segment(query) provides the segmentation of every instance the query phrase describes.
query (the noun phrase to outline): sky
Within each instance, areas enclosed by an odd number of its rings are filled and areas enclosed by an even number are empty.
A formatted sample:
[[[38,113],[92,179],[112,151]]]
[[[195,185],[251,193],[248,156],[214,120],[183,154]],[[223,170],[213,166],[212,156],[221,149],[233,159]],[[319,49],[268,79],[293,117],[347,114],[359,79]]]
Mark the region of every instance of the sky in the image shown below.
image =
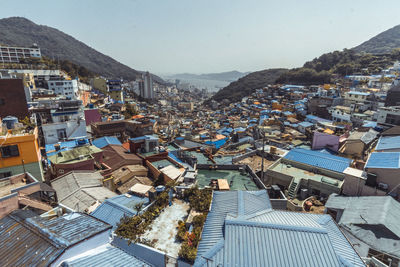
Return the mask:
[[[99,51],[135,69],[161,74],[186,73],[211,73],[235,70],[245,72],[280,67],[290,68],[302,66],[305,62],[319,56],[324,53],[353,47],[388,29],[400,24],[398,0],[387,0],[383,3],[363,0],[229,0],[69,0],[1,0],[0,18],[15,16],[25,17],[36,23],[56,28],[72,36]]]

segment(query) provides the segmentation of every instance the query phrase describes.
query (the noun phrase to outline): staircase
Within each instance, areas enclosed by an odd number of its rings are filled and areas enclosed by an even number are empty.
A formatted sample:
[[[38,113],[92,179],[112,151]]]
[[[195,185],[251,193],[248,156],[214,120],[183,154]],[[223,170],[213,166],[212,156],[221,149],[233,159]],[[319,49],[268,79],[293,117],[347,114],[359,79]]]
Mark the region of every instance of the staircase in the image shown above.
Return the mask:
[[[299,189],[300,179],[298,179],[294,178],[291,183],[288,190],[288,196],[293,199],[294,198],[296,197],[298,189]]]

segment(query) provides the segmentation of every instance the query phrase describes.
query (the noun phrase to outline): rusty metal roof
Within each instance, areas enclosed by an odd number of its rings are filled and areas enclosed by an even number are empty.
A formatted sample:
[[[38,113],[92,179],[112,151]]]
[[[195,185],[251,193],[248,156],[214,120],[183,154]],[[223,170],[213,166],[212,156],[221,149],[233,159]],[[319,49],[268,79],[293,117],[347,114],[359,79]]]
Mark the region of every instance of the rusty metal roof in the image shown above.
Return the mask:
[[[85,214],[79,213],[68,214],[57,218],[51,219],[41,218],[40,216],[30,217],[32,214],[26,214],[25,211],[17,210],[0,220],[0,242],[1,246],[0,253],[0,266],[47,266],[55,260],[68,248],[79,242],[111,228],[111,226],[95,218]]]

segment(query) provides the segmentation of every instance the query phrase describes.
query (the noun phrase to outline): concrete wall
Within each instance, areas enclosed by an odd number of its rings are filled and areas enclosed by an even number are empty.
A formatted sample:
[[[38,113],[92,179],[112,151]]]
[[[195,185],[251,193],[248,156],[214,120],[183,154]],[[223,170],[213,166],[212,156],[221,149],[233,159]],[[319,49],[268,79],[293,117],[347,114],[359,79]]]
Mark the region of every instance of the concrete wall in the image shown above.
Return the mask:
[[[336,152],[338,151],[339,143],[339,136],[323,133],[318,132],[314,132],[312,143],[312,149],[317,149],[328,148]]]
[[[19,208],[18,199],[18,193],[13,193],[4,197],[0,198],[0,219],[4,217],[13,211]]]
[[[267,185],[271,185],[276,184],[281,185],[286,187],[290,187],[289,186],[293,178],[292,176],[288,175],[275,171],[271,170],[267,170],[264,175],[264,179],[263,183]]]
[[[342,192],[344,195],[351,196],[382,196],[386,195],[387,192],[380,190],[376,188],[365,185],[366,179],[346,174],[345,177],[344,183],[342,188]]]
[[[388,191],[390,191],[394,189],[398,184],[399,186],[400,169],[388,169],[368,168],[368,173],[372,173],[377,175],[377,183],[384,183],[388,185]],[[395,193],[399,194],[400,192],[400,187],[397,187],[393,193]]]
[[[65,129],[66,131],[66,138],[72,138],[85,137],[87,136],[86,129],[86,123],[84,119],[79,122],[77,121],[70,121],[57,123],[43,124],[42,127],[43,132],[46,144],[54,144],[58,142],[64,140],[59,140],[57,133],[57,130]]]
[[[40,191],[40,186],[39,182],[33,182],[35,183],[28,184],[24,186],[11,190],[11,193],[20,193],[24,194],[29,195],[36,192]]]
[[[314,190],[318,190],[322,196],[328,197],[330,194],[335,193],[339,194],[341,190],[341,188],[336,186],[329,185],[329,184],[308,179],[309,180],[302,179],[300,184],[300,188],[307,188],[310,195],[313,189]]]
[[[133,256],[143,260],[155,266],[165,266],[166,262],[166,254],[163,252],[145,245],[136,243],[130,243],[130,241],[116,236],[113,239],[112,244],[119,248],[123,250],[127,253]]]
[[[94,159],[90,159],[82,161],[81,161],[71,164],[55,164],[53,165],[54,171],[54,175],[57,177],[65,174],[72,171],[77,170],[85,170],[94,171],[94,167],[95,161]]]
[[[263,182],[261,180],[248,165],[245,165],[245,167],[247,171],[250,175],[252,178],[252,179],[260,189],[265,189],[265,190],[267,189]]]
[[[41,162],[33,162],[35,163],[23,164],[25,165],[20,165],[9,167],[2,168],[1,167],[0,172],[11,172],[11,176],[27,172],[28,172],[39,181],[44,181],[43,171]]]
[[[287,208],[287,201],[288,203],[287,199],[270,199],[271,204],[273,209],[284,210],[288,209]]]
[[[248,157],[249,157],[253,156],[257,154],[257,150],[253,150],[253,151],[237,156],[232,158],[232,163],[235,163],[244,159]]]

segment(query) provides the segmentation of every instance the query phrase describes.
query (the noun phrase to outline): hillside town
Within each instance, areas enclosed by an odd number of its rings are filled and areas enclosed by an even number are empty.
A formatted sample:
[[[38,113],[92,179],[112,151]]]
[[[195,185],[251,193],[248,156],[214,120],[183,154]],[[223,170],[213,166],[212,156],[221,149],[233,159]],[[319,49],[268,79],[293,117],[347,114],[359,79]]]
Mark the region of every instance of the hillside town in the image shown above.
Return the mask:
[[[293,84],[274,84],[261,88],[237,102],[209,100],[212,95],[206,89],[181,86],[179,82],[162,84],[154,81],[152,73],[144,72],[135,80],[98,76],[88,78],[72,77],[67,71],[38,64],[29,69],[31,63],[42,59],[40,47],[36,44],[31,47],[0,46],[0,266],[330,266],[400,266],[400,121],[400,62],[395,62],[374,75],[345,75],[332,84],[297,85]]]

